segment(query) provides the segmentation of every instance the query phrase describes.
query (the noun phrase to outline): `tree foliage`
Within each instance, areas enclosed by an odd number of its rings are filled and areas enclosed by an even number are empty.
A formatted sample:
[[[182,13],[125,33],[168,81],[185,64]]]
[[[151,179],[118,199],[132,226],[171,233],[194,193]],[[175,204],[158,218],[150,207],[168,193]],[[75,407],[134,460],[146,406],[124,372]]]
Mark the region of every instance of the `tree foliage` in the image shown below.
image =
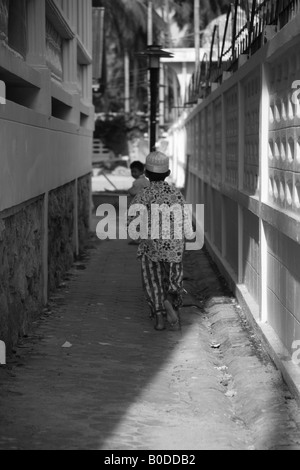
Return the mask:
[[[174,18],[176,21],[180,29],[182,29],[187,26],[187,35],[188,41],[183,45],[193,47],[194,41],[193,32],[194,34],[194,0],[169,0],[175,12]],[[232,0],[200,0],[199,4],[200,6],[200,29],[203,31],[210,22],[215,18],[225,13],[232,2]]]
[[[94,135],[95,138],[99,138],[109,149],[113,151],[116,156],[121,155],[128,155],[128,142],[127,128],[124,115],[106,115],[105,118],[97,120],[96,123]]]
[[[124,53],[124,49],[128,49],[131,55],[140,50],[144,49],[147,44],[147,29],[148,25],[147,16],[147,0],[93,0],[93,7],[104,7],[107,21],[105,25],[113,32],[120,53]],[[154,11],[154,18],[153,25],[155,39],[159,36],[161,30],[164,29],[164,22]]]
[[[107,72],[107,82],[105,94],[96,96],[94,101],[97,112],[103,112],[108,115],[112,113],[121,114],[124,110],[124,83],[125,79],[124,64],[124,54],[129,53],[130,63],[131,105],[132,113],[124,118],[122,125],[130,136],[145,132],[145,118],[141,117],[147,112],[147,94],[148,90],[147,75],[147,64],[145,59],[140,57],[136,54],[146,49],[147,45],[148,13],[148,0],[93,0],[93,7],[105,7],[105,24]],[[161,39],[168,26],[168,21],[164,21],[157,11],[163,12],[164,6],[168,5],[169,11],[174,13],[173,18],[181,29],[185,28],[184,39],[181,47],[194,47],[194,0],[152,0],[154,6],[157,10],[153,12],[153,31],[154,43],[161,44]],[[225,12],[231,0],[200,0],[200,22],[202,31],[211,20]]]
[[[105,50],[107,62],[107,91],[105,96],[95,98],[96,111],[100,106],[101,111],[110,112],[119,112],[124,104],[124,83],[125,79],[124,64],[124,56],[126,52],[129,55],[130,61],[130,79],[132,90],[133,102],[135,110],[141,109],[147,92],[147,83],[145,79],[146,68],[147,66],[145,59],[138,56],[138,53],[145,50],[147,46],[148,20],[148,9],[147,0],[93,0],[93,7],[105,7],[105,26],[106,46]],[[154,12],[153,21],[153,30],[155,42],[158,38],[163,28],[164,30],[164,23],[160,16]]]

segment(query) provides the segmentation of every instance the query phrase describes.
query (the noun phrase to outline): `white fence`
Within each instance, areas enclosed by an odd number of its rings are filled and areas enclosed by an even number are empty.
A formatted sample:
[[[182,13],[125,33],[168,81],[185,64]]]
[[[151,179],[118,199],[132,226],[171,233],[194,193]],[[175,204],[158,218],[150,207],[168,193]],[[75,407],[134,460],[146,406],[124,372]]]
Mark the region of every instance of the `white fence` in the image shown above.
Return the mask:
[[[226,276],[239,299],[245,306],[257,325],[280,347],[281,356],[291,357],[296,340],[300,340],[300,128],[300,109],[297,88],[300,78],[300,15],[298,14],[270,40],[249,59],[241,55],[239,69],[219,85],[212,84],[212,93],[193,107],[185,119],[173,126],[168,133],[174,168],[183,168],[182,153],[188,158],[186,187],[188,203],[205,203],[206,245]]]

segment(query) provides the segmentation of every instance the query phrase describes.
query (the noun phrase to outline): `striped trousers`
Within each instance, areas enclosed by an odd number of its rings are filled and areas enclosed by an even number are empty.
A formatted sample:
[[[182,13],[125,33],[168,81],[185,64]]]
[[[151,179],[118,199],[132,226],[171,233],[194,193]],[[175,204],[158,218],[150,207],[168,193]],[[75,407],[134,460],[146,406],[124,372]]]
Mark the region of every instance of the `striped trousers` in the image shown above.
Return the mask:
[[[183,287],[183,267],[182,263],[154,262],[145,255],[144,254],[141,258],[142,282],[147,302],[151,310],[151,316],[153,317],[157,312],[165,312],[164,301],[168,299],[172,304],[175,309],[177,309],[182,305]]]

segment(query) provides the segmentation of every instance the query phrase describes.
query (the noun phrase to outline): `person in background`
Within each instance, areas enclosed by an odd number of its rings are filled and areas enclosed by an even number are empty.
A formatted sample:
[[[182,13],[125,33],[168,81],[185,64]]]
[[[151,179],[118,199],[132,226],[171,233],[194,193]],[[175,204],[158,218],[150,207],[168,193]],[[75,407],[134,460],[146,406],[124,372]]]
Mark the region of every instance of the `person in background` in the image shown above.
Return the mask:
[[[135,161],[130,164],[131,174],[135,181],[133,183],[132,187],[128,190],[129,196],[129,204],[132,202],[133,198],[137,195],[145,188],[150,186],[150,182],[149,181],[145,176],[145,166],[142,162],[138,161]],[[138,239],[136,240],[130,240],[129,243],[131,245],[139,245],[140,240]]]
[[[132,177],[133,177],[135,181],[134,181],[132,186],[128,191],[128,192],[132,199],[134,197],[141,191],[145,188],[151,185],[150,184],[149,180],[145,177],[145,166],[142,162],[138,161],[134,161],[130,166]]]

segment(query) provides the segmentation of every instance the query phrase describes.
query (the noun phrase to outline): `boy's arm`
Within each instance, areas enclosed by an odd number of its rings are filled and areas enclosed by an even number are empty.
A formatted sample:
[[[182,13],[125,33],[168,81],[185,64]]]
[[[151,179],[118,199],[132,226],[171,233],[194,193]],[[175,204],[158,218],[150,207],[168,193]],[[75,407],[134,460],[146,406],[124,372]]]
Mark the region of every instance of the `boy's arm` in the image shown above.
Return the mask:
[[[128,191],[129,195],[133,197],[137,195],[139,191],[138,185],[136,181],[134,181],[132,186]]]
[[[130,207],[134,205],[141,205],[146,207],[146,204],[143,197],[143,192],[139,192],[134,198],[130,204],[129,208],[127,212],[127,228],[131,222],[132,221],[138,216],[136,215],[129,215]]]

